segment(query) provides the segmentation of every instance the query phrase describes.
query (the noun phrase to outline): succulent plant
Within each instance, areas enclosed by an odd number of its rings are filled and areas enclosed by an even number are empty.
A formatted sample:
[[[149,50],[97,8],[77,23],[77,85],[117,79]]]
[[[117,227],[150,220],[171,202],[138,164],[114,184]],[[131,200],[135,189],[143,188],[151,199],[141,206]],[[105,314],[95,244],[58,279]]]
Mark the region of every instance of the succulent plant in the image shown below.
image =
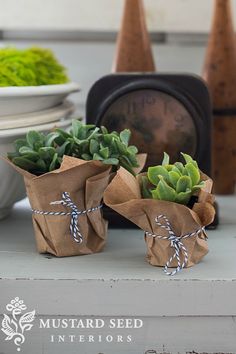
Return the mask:
[[[127,128],[120,133],[115,132],[109,133],[105,127],[98,128],[94,125],[86,125],[78,120],[73,120],[70,132],[58,129],[46,135],[33,131],[28,132],[25,139],[19,139],[15,141],[15,153],[8,153],[8,158],[16,165],[36,175],[40,175],[44,173],[52,171],[60,167],[63,155],[67,155],[86,160],[98,160],[105,164],[113,165],[113,170],[117,170],[118,166],[122,166],[134,175],[134,168],[139,166],[136,157],[138,151],[135,146],[129,146],[129,142],[131,133]]]
[[[168,154],[164,152],[164,158],[161,166],[149,167],[147,175],[142,177],[142,193],[144,198],[150,198],[174,202],[181,204],[188,205],[192,196],[204,186],[204,182],[201,179],[200,173],[197,162],[192,159],[192,157],[186,154],[182,153],[185,163],[177,162],[173,164],[170,164],[170,159]]]
[[[29,131],[27,134],[25,139],[19,139],[14,142],[15,148],[15,152],[11,153],[8,153],[8,157],[15,165],[36,175],[40,175],[57,169],[60,165],[62,160],[62,156],[57,150],[54,146],[50,146],[50,135],[45,135],[36,131]]]
[[[114,132],[109,133],[107,129],[104,127],[99,128],[94,125],[84,125],[80,120],[73,120],[71,129],[69,133],[67,133],[57,128],[54,133],[51,134],[51,139],[57,144],[59,153],[63,155],[64,154],[87,160],[98,160],[105,164],[113,165],[115,170],[118,166],[122,166],[134,175],[134,168],[139,167],[136,156],[139,150],[134,146],[129,146],[129,142],[131,134],[130,130],[126,129],[120,133]]]

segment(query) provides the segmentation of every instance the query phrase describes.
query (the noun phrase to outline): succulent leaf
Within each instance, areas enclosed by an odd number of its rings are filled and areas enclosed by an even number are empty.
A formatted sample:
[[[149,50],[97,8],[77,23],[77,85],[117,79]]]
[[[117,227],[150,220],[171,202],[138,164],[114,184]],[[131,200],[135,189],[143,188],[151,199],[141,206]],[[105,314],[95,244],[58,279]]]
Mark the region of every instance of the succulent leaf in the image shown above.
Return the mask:
[[[162,162],[162,166],[167,165],[169,165],[170,160],[169,156],[165,151],[164,153],[164,157]]]
[[[168,185],[162,176],[159,176],[160,180],[160,181],[156,189],[158,193],[160,201],[161,200],[162,200],[174,202],[176,198],[176,192],[173,188]]]
[[[153,167],[149,167],[148,169],[148,173],[147,174],[148,178],[152,184],[157,186],[160,180],[159,175],[163,176],[164,177],[168,180],[169,179],[169,175],[167,170],[166,170],[164,166],[157,166]]]
[[[27,146],[27,140],[25,139],[18,139],[16,140],[15,140],[14,144],[15,150],[18,150],[22,147]]]
[[[57,132],[51,132],[53,133],[49,133],[46,137],[45,142],[45,146],[48,147],[53,147],[54,144],[56,139],[60,137],[60,134]]]
[[[205,182],[203,181],[201,182],[197,185],[193,186],[192,190],[194,191],[192,192],[195,192],[204,187],[205,186]]]
[[[183,153],[180,154],[183,156],[186,163],[186,164],[191,163],[196,167],[198,168],[198,165],[196,161],[194,160],[193,159],[190,155]]]
[[[70,148],[72,148],[73,144],[73,143],[68,140],[66,141],[60,146],[58,146],[56,150],[58,154],[58,156],[68,155],[69,153]],[[55,149],[54,150],[55,152]]]
[[[128,129],[123,130],[120,134],[120,138],[121,142],[125,144],[127,147],[130,139],[131,133],[132,132]]]
[[[153,190],[149,190],[151,191],[152,198],[154,199],[161,200],[161,198],[159,194],[158,189],[157,188]]]
[[[180,173],[183,173],[184,167],[184,166],[181,162],[177,162],[173,165],[176,166],[172,169],[175,170],[174,168],[177,168]]]
[[[38,144],[40,145],[38,146],[43,146],[44,140],[43,135],[36,131],[29,131],[26,136],[26,139],[29,146],[30,147],[34,149],[37,143]]]
[[[38,159],[36,163],[37,167],[37,169],[38,171],[47,172],[47,166],[44,160],[42,159]]]
[[[103,162],[105,164],[118,165],[119,164],[119,160],[115,158],[107,158],[109,159],[104,159]]]
[[[169,180],[173,187],[176,188],[178,180],[179,180],[180,176],[180,174],[175,171],[170,171],[169,174]]]
[[[52,160],[54,156],[55,152],[55,148],[49,147],[41,147],[38,152],[39,155],[41,159],[46,160]]]
[[[130,154],[135,155],[138,153],[138,150],[136,146],[130,145],[132,146],[128,146],[127,149],[127,150]]]
[[[102,134],[108,134],[108,131],[106,127],[102,126],[101,125],[101,130]]]
[[[99,149],[99,144],[97,140],[93,139],[91,139],[90,142],[89,148],[89,152],[92,154],[96,153]]]
[[[25,146],[21,147],[19,150],[19,154],[22,155],[27,155],[32,158],[38,158],[39,156],[38,152],[34,151],[32,148]]]
[[[176,198],[176,202],[182,204],[186,205],[188,204],[192,194],[191,190],[188,190],[190,191],[182,192],[178,193]]]
[[[94,153],[93,156],[93,160],[102,161],[103,159],[103,157],[97,153]]]
[[[49,167],[49,170],[50,172],[54,170],[59,167],[58,155],[59,154],[55,153]]]
[[[37,169],[37,167],[36,163],[26,158],[22,157],[17,157],[12,160],[12,161],[15,165],[25,170],[29,171],[33,171]]]
[[[123,143],[119,140],[117,139],[115,140],[119,153],[123,155],[123,154],[125,155],[127,151],[127,148],[124,143]]]
[[[190,190],[191,192],[192,186],[191,178],[188,176],[181,176],[178,181],[176,187],[176,192],[178,193],[183,192],[187,192],[185,191]]]
[[[103,148],[99,150],[99,154],[106,160],[108,159],[109,155],[109,148],[107,147],[105,148]]]
[[[185,168],[188,174],[191,179],[192,183],[193,186],[199,183],[200,181],[200,173],[198,168],[190,162],[186,164]]]
[[[82,159],[83,159],[87,161],[89,161],[93,159],[92,156],[86,153],[84,153],[83,155],[82,153],[82,157],[81,155]]]

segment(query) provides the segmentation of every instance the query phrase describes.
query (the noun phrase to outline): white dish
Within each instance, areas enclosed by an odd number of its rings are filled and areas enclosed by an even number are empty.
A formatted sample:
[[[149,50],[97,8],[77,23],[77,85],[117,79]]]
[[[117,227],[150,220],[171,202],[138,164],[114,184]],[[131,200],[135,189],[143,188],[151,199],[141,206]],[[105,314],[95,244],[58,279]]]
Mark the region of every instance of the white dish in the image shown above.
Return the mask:
[[[62,118],[66,118],[75,111],[75,106],[71,101],[66,101],[59,105],[54,108],[37,112],[12,116],[8,116],[0,117],[0,130],[9,129],[20,128],[44,124],[52,122],[57,121]]]
[[[37,125],[26,127],[19,128],[9,129],[0,130],[0,139],[7,139],[16,136],[20,135],[23,136],[30,130],[35,130],[41,132],[47,132],[54,129],[55,128],[64,128],[64,129],[70,126],[71,124],[71,120],[72,119],[68,118],[67,119],[54,122],[45,124]]]
[[[34,86],[20,87],[0,87],[0,116],[17,115],[19,114],[30,113],[47,109],[49,109],[62,103],[67,96],[72,93],[80,91],[80,88],[78,84],[71,82],[70,83],[57,85]]]

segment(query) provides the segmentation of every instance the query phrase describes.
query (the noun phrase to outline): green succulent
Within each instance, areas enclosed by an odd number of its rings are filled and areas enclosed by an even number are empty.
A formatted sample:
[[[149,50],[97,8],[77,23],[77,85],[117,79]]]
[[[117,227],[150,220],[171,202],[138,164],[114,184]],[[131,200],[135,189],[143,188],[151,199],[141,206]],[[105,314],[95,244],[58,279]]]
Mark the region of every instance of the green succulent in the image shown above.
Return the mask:
[[[54,170],[60,167],[62,159],[62,154],[58,153],[57,148],[56,148],[50,144],[50,135],[45,135],[36,131],[29,131],[27,134],[25,139],[19,139],[14,142],[15,148],[15,152],[11,153],[8,153],[8,158],[17,166],[27,171],[36,175],[40,175]]]
[[[109,133],[105,127],[100,128],[93,125],[86,125],[78,120],[73,120],[71,130],[67,132],[61,129],[57,129],[49,134],[44,134],[33,131],[28,132],[25,139],[19,139],[15,141],[15,153],[8,153],[8,158],[16,165],[36,175],[40,175],[54,170],[60,167],[64,155],[66,155],[86,160],[98,160],[105,164],[112,165],[114,171],[120,166],[122,166],[134,175],[134,168],[139,167],[137,160],[138,149],[134,146],[129,146],[129,142],[131,133],[127,128],[120,133],[115,132]]]
[[[137,157],[138,150],[135,146],[129,145],[129,142],[131,134],[130,130],[126,129],[120,133],[114,132],[109,133],[107,129],[104,127],[99,128],[94,125],[85,125],[79,120],[73,120],[71,129],[69,133],[67,133],[57,128],[54,133],[51,134],[51,140],[52,138],[58,147],[58,151],[62,154],[68,155],[86,160],[98,160],[105,164],[109,164],[114,166],[114,170],[116,170],[118,166],[122,166],[134,175],[134,168],[139,167]]]
[[[186,154],[182,153],[185,163],[177,162],[174,164],[170,164],[170,159],[168,154],[164,152],[164,158],[161,166],[149,167],[147,176],[142,177],[142,193],[144,198],[150,198],[174,202],[186,205],[188,204],[192,195],[204,186],[204,182],[201,179],[200,173],[197,162],[192,159],[192,157]]]

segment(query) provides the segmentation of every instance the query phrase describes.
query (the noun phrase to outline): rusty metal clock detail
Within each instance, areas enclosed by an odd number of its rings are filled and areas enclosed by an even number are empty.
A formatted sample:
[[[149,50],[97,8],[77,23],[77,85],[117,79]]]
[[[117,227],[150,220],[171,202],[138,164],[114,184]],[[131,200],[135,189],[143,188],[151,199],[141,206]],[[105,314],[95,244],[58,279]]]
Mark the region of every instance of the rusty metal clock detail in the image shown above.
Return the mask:
[[[168,152],[174,160],[180,160],[180,151],[184,151],[194,156],[197,149],[197,136],[194,123],[189,113],[183,105],[173,97],[171,97],[165,93],[148,89],[150,90],[139,90],[128,93],[122,96],[107,109],[102,119],[102,123],[111,130],[119,130],[125,128],[132,130],[132,144],[138,144],[140,152],[148,152],[147,165],[153,165],[162,160],[164,151]]]
[[[140,74],[117,74],[106,76],[96,82],[90,91],[87,102],[87,122],[105,126],[110,130],[121,130],[128,127],[132,132],[132,143],[138,147],[140,152],[148,153],[147,166],[160,164],[165,150],[170,156],[173,162],[180,159],[180,152],[190,153],[197,160],[201,169],[207,174],[211,175],[211,109],[208,91],[206,86],[200,78],[190,75]]]

